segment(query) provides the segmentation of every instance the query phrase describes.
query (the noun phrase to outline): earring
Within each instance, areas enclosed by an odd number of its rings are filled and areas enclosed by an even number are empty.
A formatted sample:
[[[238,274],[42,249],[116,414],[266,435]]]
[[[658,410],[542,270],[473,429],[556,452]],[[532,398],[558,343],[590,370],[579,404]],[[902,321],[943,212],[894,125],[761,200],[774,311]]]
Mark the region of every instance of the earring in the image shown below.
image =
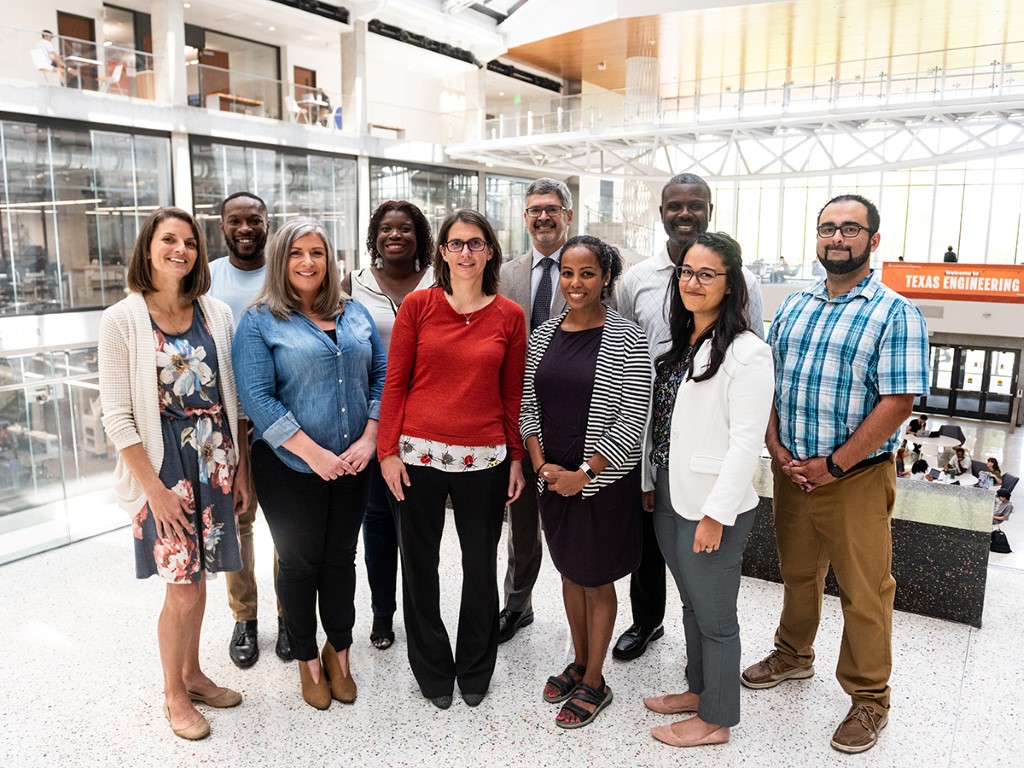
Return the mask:
[[[422,267],[420,259],[417,257],[414,264],[415,268],[415,270],[417,273],[421,271]]]
[[[384,266],[384,262],[382,256],[378,255],[373,259],[373,266],[377,268],[378,270],[382,270]]]

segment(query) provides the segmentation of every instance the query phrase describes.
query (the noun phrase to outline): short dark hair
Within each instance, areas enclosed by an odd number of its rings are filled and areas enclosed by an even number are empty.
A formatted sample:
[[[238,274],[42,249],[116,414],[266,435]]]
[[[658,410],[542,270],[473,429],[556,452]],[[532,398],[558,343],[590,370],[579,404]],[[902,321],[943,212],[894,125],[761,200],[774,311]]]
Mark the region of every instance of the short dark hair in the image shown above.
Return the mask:
[[[729,289],[723,300],[721,310],[715,323],[704,331],[693,346],[698,347],[709,337],[713,340],[708,367],[695,376],[692,354],[686,376],[697,382],[708,380],[716,374],[724,361],[728,348],[739,334],[751,329],[747,313],[748,295],[745,276],[742,269],[742,254],[740,244],[725,232],[705,233],[698,235],[694,242],[683,247],[678,264],[684,263],[687,254],[693,246],[700,245],[711,250],[720,257],[725,268]],[[677,279],[673,269],[667,288],[669,294],[671,347],[656,360],[657,367],[678,365],[685,357],[690,345],[690,338],[694,323],[693,313],[686,308],[681,298]]]
[[[572,196],[568,187],[565,183],[555,179],[549,178],[540,178],[531,183],[526,190],[525,198],[535,195],[548,194],[556,194],[559,198],[562,204],[567,210],[571,210],[573,206]]]
[[[929,466],[926,460],[922,459],[918,459],[911,467],[911,471],[913,474],[924,473],[929,471]]]
[[[817,220],[820,221],[820,217],[825,208],[834,203],[841,202],[855,202],[859,203],[865,207],[867,212],[869,234],[873,234],[879,231],[880,225],[880,215],[876,206],[869,200],[863,196],[858,194],[844,194],[833,197],[818,212]]]
[[[378,254],[376,241],[379,227],[384,215],[392,211],[398,211],[407,214],[413,222],[415,231],[417,248],[415,258],[424,266],[430,264],[434,248],[432,235],[429,223],[419,207],[408,201],[387,200],[379,205],[372,215],[367,230],[366,243],[367,251],[372,261]]]
[[[1000,498],[1009,499],[1011,498],[1011,492],[1005,488],[1001,488],[997,490],[995,495]]]
[[[502,254],[495,231],[485,216],[479,212],[471,209],[461,209],[453,212],[446,217],[440,226],[437,238],[437,247],[434,254],[433,266],[436,283],[448,294],[452,293],[450,271],[447,263],[441,255],[441,250],[447,242],[448,234],[455,223],[459,222],[478,227],[481,231],[485,241],[492,250],[492,256],[484,269],[482,289],[485,295],[493,295],[497,293],[500,277]]]
[[[699,175],[691,173],[679,173],[670,178],[663,188],[661,198],[664,200],[665,191],[670,187],[676,185],[693,185],[703,187],[707,193],[707,200],[710,204],[712,200],[712,195],[710,187],[707,181]]]
[[[258,202],[265,217],[268,215],[268,210],[265,201],[257,195],[247,191],[240,191],[232,194],[225,198],[221,203],[219,212],[222,218],[223,217],[226,204],[232,200],[243,197],[252,199]]]
[[[580,247],[587,249],[595,256],[601,268],[602,276],[609,275],[609,283],[602,288],[602,299],[612,294],[616,280],[621,274],[623,269],[621,256],[616,248],[594,236],[586,235],[578,235],[569,239],[561,249],[563,254],[571,248]]]
[[[202,229],[195,218],[187,211],[174,207],[161,207],[151,213],[144,222],[137,237],[128,270],[127,283],[130,290],[145,295],[155,292],[156,289],[152,281],[152,265],[149,257],[151,244],[159,225],[168,218],[174,218],[186,222],[191,228],[197,244],[197,257],[192,269],[182,282],[183,297],[189,301],[193,301],[208,292],[211,283],[206,241]]]

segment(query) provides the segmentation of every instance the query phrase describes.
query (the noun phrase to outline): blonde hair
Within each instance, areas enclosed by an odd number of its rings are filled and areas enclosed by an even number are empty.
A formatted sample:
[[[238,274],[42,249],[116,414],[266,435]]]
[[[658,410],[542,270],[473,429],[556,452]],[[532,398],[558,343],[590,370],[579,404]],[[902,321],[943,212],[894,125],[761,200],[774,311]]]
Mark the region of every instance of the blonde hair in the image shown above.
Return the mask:
[[[302,304],[301,299],[291,286],[288,273],[290,251],[295,241],[309,234],[316,234],[322,241],[327,253],[325,278],[313,303],[313,312],[320,320],[332,320],[343,311],[348,296],[342,291],[340,272],[334,254],[334,249],[329,235],[321,223],[311,219],[299,218],[290,220],[274,233],[266,249],[267,261],[267,271],[263,287],[251,306],[256,307],[264,306],[278,319],[287,319],[292,311],[299,311]]]

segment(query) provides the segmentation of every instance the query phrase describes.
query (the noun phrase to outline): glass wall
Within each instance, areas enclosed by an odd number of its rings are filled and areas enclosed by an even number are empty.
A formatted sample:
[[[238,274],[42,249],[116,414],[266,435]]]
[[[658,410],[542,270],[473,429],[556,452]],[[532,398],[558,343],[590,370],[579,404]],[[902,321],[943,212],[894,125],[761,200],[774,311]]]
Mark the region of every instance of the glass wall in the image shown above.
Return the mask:
[[[357,227],[356,160],[349,158],[259,146],[223,143],[204,138],[193,138],[191,148],[194,207],[208,239],[211,260],[228,254],[219,227],[220,202],[231,193],[246,190],[259,196],[267,203],[272,231],[288,217],[306,216],[322,221],[333,239],[338,260],[349,270],[357,265],[359,233]]]
[[[435,235],[444,218],[452,211],[465,208],[478,208],[478,173],[425,166],[413,166],[370,159],[370,197],[371,213],[381,203],[387,200],[407,200],[415,204],[423,211]]]
[[[485,181],[486,216],[495,229],[505,259],[508,260],[527,252],[532,247],[523,216],[525,205],[526,190],[533,181],[526,179],[487,175]]]
[[[124,525],[128,519],[116,504],[110,482],[116,454],[101,426],[96,348],[40,350],[0,358],[0,563]]]
[[[0,120],[0,155],[2,162],[0,181],[0,245],[3,251],[0,266],[0,315],[49,313],[107,306],[124,296],[125,272],[139,226],[151,210],[171,202],[170,146],[168,137],[60,125]]]

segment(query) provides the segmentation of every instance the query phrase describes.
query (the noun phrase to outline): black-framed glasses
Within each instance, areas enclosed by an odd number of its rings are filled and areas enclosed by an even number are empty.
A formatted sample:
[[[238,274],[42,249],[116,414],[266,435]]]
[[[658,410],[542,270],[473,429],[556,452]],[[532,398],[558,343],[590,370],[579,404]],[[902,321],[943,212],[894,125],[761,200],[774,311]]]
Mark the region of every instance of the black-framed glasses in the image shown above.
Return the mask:
[[[674,268],[676,278],[681,282],[689,282],[695,275],[699,284],[705,286],[709,286],[720,276],[724,276],[728,274],[727,272],[719,272],[709,269],[700,269],[696,271],[684,265],[679,265]]]
[[[542,214],[546,214],[550,218],[560,215],[564,211],[569,210],[563,206],[533,206],[526,209],[526,213],[532,218],[539,218]]]
[[[483,250],[487,247],[488,243],[480,238],[474,238],[467,241],[455,239],[450,240],[443,244],[446,250],[455,253],[462,252],[463,248],[467,248],[472,252],[479,252]]]
[[[824,238],[833,237],[837,230],[841,233],[843,237],[851,239],[857,237],[862,231],[872,232],[868,227],[855,223],[848,222],[838,226],[830,223],[822,224],[815,228],[818,236]]]

